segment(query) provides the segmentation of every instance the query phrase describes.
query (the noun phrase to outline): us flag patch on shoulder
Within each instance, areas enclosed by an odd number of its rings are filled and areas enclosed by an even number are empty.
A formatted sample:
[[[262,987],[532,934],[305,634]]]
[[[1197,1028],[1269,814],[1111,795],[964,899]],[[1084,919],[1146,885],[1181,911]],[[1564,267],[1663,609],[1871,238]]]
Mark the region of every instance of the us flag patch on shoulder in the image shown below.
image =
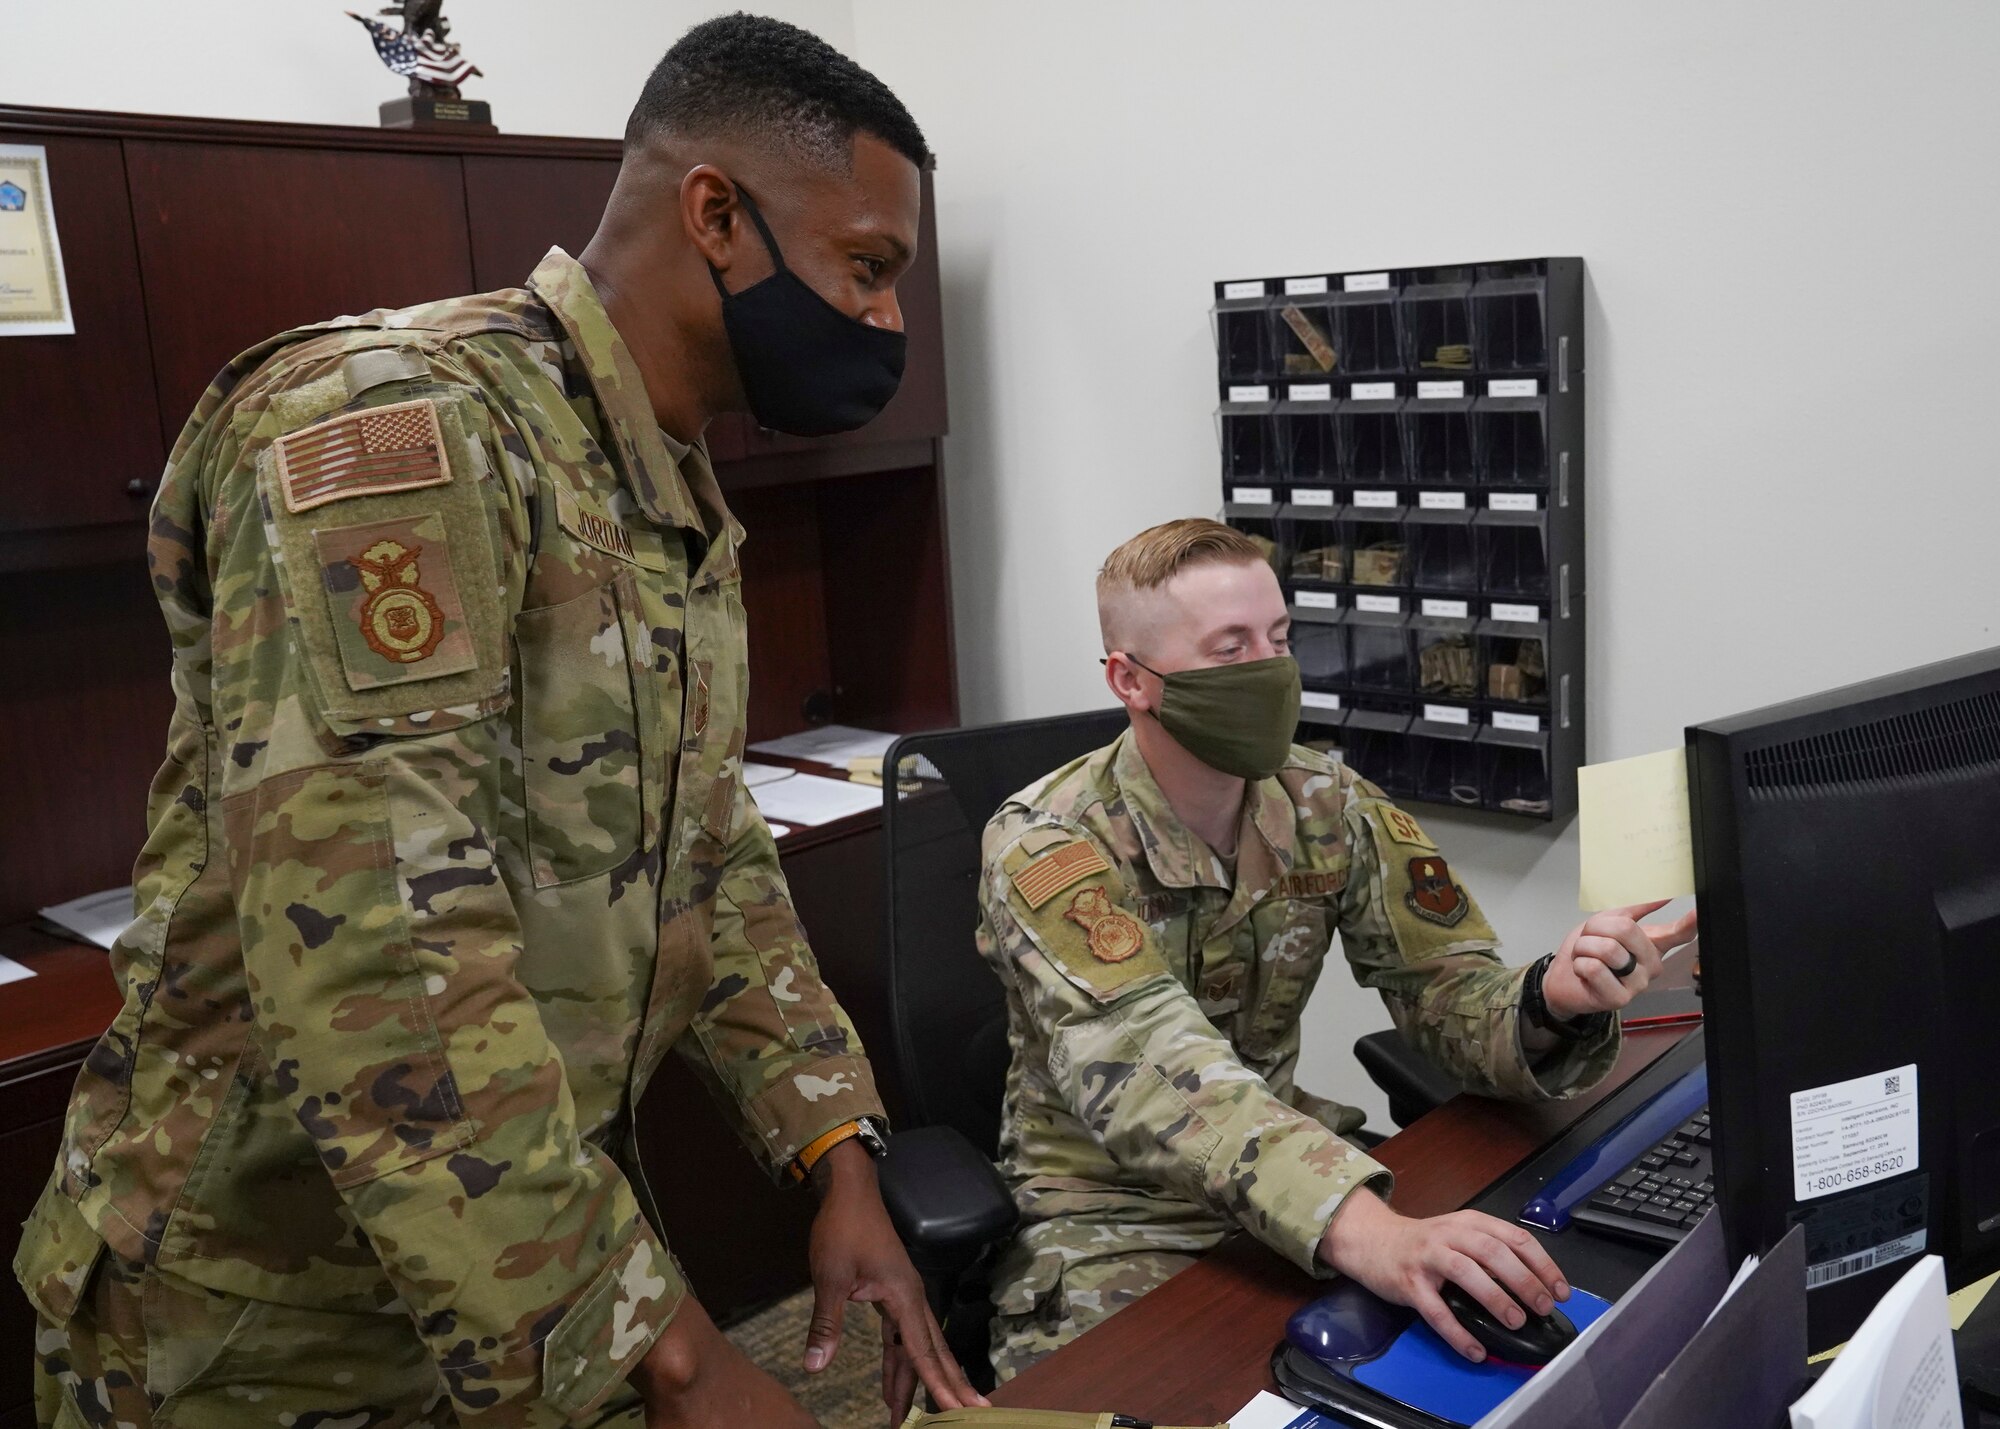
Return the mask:
[[[274,443],[278,473],[287,510],[295,514],[341,499],[446,484],[451,478],[434,400],[418,399],[352,412],[287,435]]]

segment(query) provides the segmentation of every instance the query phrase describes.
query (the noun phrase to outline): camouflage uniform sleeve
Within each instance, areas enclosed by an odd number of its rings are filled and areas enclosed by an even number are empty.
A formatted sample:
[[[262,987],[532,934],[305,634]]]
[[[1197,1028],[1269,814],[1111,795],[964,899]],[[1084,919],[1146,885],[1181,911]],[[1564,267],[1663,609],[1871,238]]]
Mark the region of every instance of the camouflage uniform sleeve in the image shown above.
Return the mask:
[[[1078,828],[1007,809],[987,829],[981,900],[991,950],[1048,1050],[1048,1073],[1075,1113],[1120,1165],[1177,1195],[1215,1209],[1309,1273],[1329,1274],[1315,1254],[1322,1235],[1347,1194],[1364,1185],[1386,1196],[1390,1172],[1281,1100],[1239,1057],[1167,965],[1150,927],[1137,917],[1105,850]]]
[[[516,970],[523,935],[495,852],[509,701],[506,632],[526,575],[527,498],[508,452],[528,450],[461,371],[435,351],[396,381],[349,395],[340,368],[304,373],[238,420],[246,440],[207,465],[226,508],[214,554],[214,717],[231,725],[242,776],[226,785],[223,822],[261,1056],[440,1366],[461,1421],[521,1423],[538,1400],[579,1421],[617,1386],[677,1310],[685,1284],[612,1159],[581,1135],[565,1066]],[[398,458],[362,466],[357,490],[319,458],[364,421],[373,447],[437,438],[442,466],[396,472]],[[400,371],[379,353],[362,372]]]
[[[794,909],[771,831],[740,779],[730,779],[729,843],[720,875],[712,940],[715,970],[708,990],[679,1047],[735,1121],[739,1135],[776,1178],[784,1176],[799,1152],[825,1132],[862,1116],[885,1118],[872,1071],[850,1020],[824,982]]]
[[[1351,784],[1344,820],[1353,863],[1339,909],[1343,951],[1359,983],[1379,991],[1398,1029],[1425,1056],[1470,1091],[1522,1100],[1567,1097],[1587,1088],[1605,1076],[1616,1059],[1620,1039],[1615,1019],[1598,1035],[1566,1044],[1524,1027],[1520,1008],[1526,968],[1508,968],[1497,955],[1498,938],[1471,896],[1460,884],[1436,845],[1409,814],[1393,805],[1377,787],[1344,771]],[[1528,1050],[1550,1047],[1539,1057]]]

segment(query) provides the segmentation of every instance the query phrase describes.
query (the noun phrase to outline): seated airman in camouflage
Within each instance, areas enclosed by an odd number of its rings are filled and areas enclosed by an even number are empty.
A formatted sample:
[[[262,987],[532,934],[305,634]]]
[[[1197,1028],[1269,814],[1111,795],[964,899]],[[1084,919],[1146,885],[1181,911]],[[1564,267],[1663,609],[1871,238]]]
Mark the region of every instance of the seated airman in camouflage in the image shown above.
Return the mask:
[[[810,1250],[818,1301],[804,1361],[823,1369],[850,1298],[883,1313],[885,1396],[899,1419],[920,1375],[943,1406],[974,1402],[883,1208],[870,1154],[881,1109],[867,1059],[798,927],[772,835],[740,780],[748,677],[737,525],[700,439],[712,416],[749,409],[763,425],[806,434],[858,427],[890,400],[903,366],[896,284],[917,245],[923,137],[881,82],[796,26],[739,14],[698,25],[666,54],[636,106],[609,209],[580,261],[553,249],[521,288],[345,318],[272,337],[225,367],[184,427],[152,512],[149,566],[174,643],[175,709],[135,877],[138,915],[113,952],[126,1003],[78,1077],[59,1164],[28,1225],[16,1269],[36,1309],[37,1422],[60,1429],[407,1429],[753,1425],[803,1429],[815,1420],[717,1330],[684,1281],[640,1172],[634,1109],[670,1048],[691,1061],[770,1175],[811,1180],[821,1197]]]
[[[1547,957],[1515,969],[1498,959],[1495,933],[1422,826],[1337,756],[1291,744],[1300,702],[1285,599],[1262,550],[1243,534],[1209,520],[1181,520],[1140,533],[1107,559],[1096,584],[1108,686],[1131,715],[1126,734],[1012,796],[986,827],[979,947],[1007,988],[1012,1055],[999,1153],[1024,1221],[994,1273],[993,1364],[1005,1379],[1138,1298],[1240,1227],[1314,1275],[1348,1274],[1389,1299],[1412,1306],[1468,1359],[1484,1353],[1442,1305],[1440,1284],[1453,1280],[1514,1325],[1523,1317],[1500,1288],[1542,1313],[1569,1292],[1555,1264],[1525,1230],[1470,1211],[1414,1220],[1389,1209],[1390,1173],[1349,1140],[1363,1113],[1311,1097],[1294,1085],[1302,1014],[1336,934],[1357,982],[1380,993],[1401,1033],[1464,1088],[1520,1099],[1571,1096],[1605,1075],[1620,1046],[1614,1013],[1659,970],[1662,954],[1693,936],[1694,914],[1669,927],[1640,927],[1649,906],[1593,915]]]

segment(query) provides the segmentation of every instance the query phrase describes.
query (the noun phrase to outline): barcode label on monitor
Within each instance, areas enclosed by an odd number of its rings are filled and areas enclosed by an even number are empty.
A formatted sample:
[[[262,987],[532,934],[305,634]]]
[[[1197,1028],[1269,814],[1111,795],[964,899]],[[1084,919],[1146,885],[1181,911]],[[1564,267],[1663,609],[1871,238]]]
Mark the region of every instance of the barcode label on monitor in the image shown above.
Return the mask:
[[[1921,1253],[1927,1245],[1927,1231],[1919,1230],[1862,1252],[1832,1261],[1808,1266],[1806,1272],[1806,1284],[1809,1291]]]

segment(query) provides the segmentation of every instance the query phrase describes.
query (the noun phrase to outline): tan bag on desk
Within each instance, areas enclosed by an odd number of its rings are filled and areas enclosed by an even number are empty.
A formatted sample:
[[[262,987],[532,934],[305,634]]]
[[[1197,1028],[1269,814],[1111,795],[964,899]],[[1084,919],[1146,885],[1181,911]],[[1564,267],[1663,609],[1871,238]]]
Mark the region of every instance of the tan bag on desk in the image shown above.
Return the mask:
[[[960,1409],[927,1414],[914,1407],[901,1429],[984,1429],[1119,1429],[1123,1426],[1139,1426],[1149,1422],[1109,1413],[1096,1414],[996,1407]],[[1148,1429],[1174,1429],[1171,1425],[1150,1425]],[[1211,1429],[1229,1429],[1225,1423]]]

